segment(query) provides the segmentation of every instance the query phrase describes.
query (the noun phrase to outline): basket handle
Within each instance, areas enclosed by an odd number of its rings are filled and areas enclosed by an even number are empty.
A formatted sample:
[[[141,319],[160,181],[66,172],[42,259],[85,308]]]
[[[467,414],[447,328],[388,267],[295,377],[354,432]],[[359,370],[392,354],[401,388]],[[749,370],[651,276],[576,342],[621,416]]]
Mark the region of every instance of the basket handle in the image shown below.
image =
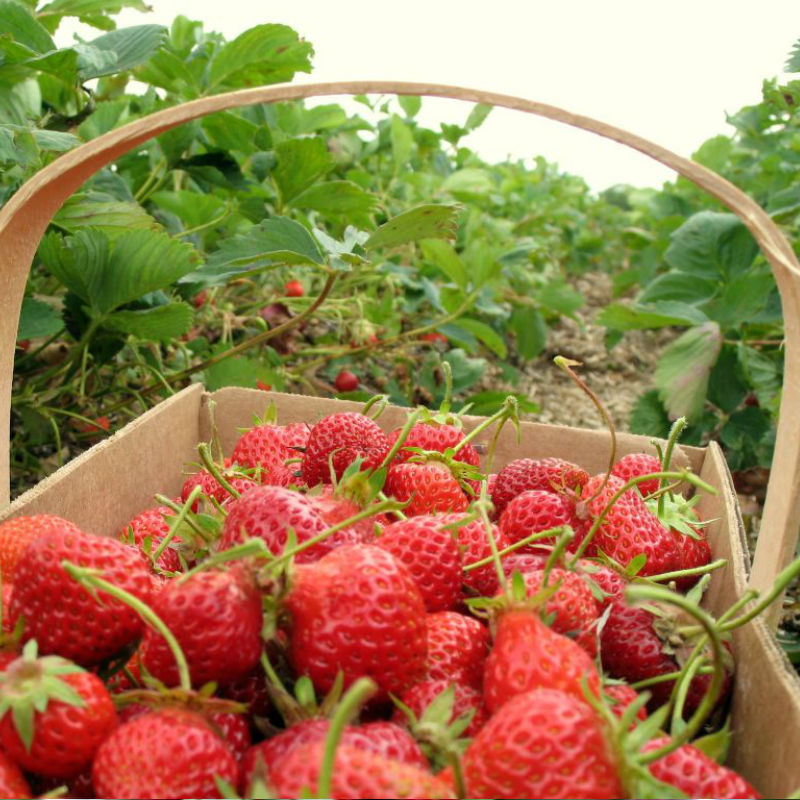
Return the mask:
[[[639,151],[668,166],[722,202],[739,217],[753,235],[772,268],[781,296],[785,325],[785,376],[775,452],[751,579],[751,586],[762,591],[792,556],[800,526],[800,410],[800,266],[788,241],[757,203],[721,176],[656,144],[614,126],[552,106],[517,97],[463,87],[423,83],[384,81],[354,81],[346,82],[283,84],[244,90],[203,98],[157,112],[103,135],[63,155],[35,175],[19,189],[0,212],[0,297],[8,298],[0,322],[0,418],[4,423],[0,428],[0,508],[9,498],[9,425],[14,350],[19,312],[28,274],[39,242],[52,218],[69,196],[94,173],[131,149],[176,126],[214,112],[247,105],[331,95],[386,94],[433,96],[482,103],[531,113],[589,131]]]

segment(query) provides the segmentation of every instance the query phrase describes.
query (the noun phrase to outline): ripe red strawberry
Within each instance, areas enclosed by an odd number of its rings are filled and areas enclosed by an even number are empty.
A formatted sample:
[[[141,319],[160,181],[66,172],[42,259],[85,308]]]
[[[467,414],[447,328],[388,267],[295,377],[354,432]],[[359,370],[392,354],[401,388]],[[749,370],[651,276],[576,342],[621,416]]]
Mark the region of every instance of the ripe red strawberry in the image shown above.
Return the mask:
[[[631,683],[675,672],[680,669],[680,663],[677,656],[690,653],[694,646],[689,642],[681,648],[672,641],[668,644],[660,637],[654,626],[659,618],[646,608],[629,606],[622,602],[614,602],[601,630],[600,639],[600,652],[604,670],[611,676]],[[695,675],[690,683],[683,714],[687,717],[695,711],[707,690],[711,678],[709,674]],[[652,711],[669,701],[674,685],[674,681],[664,681],[647,688],[652,696],[648,706]],[[718,703],[723,700],[730,688],[730,672],[728,672]],[[667,638],[673,640],[677,634],[670,631],[663,620],[661,624]]]
[[[604,685],[603,689],[603,693],[610,702],[609,705],[611,709],[617,716],[621,716],[630,705],[638,699],[639,695],[631,686],[627,684],[620,683]],[[644,706],[637,711],[636,718],[641,721],[647,720],[647,712]]]
[[[196,573],[184,581],[172,581],[156,594],[151,604],[154,611],[175,636],[187,660],[193,686],[199,687],[210,681],[221,682],[235,680],[247,674],[259,662],[262,646],[261,633],[263,621],[261,596],[252,577],[243,569],[235,567],[227,571],[211,570]],[[177,665],[165,639],[153,629],[147,627],[142,646],[142,664],[149,673],[168,686],[179,685]]]
[[[23,640],[37,639],[40,654],[59,654],[85,667],[97,664],[118,652],[142,633],[143,624],[137,613],[121,602],[100,591],[94,596],[67,573],[61,563],[66,560],[80,567],[93,569],[105,580],[149,603],[153,590],[153,577],[139,551],[113,539],[83,533],[70,524],[39,537],[26,548],[16,568],[16,580],[9,611],[12,623],[23,617],[25,623]]]
[[[621,479],[623,483],[633,478],[661,471],[661,462],[656,456],[644,453],[631,453],[624,456],[617,461],[612,470],[612,475]],[[636,485],[639,491],[645,497],[658,491],[660,482],[659,478],[654,478]]]
[[[400,692],[424,674],[427,648],[424,601],[409,572],[386,551],[370,545],[346,545],[334,550],[314,564],[298,567],[285,604],[291,615],[289,656],[296,673],[310,677],[317,691],[324,692],[332,687],[339,671],[343,671],[345,687],[365,674],[375,680],[382,693]]]
[[[328,526],[319,515],[310,498],[288,488],[273,486],[259,486],[250,490],[230,504],[218,545],[218,550],[226,550],[250,538],[257,537],[263,539],[272,553],[279,556],[285,548],[290,527],[294,532],[299,545],[325,531]],[[297,562],[302,563],[314,561],[335,547],[335,542],[326,539],[297,555]]]
[[[403,463],[416,454],[407,448],[416,448],[443,453],[450,448],[454,448],[467,436],[462,429],[454,425],[441,423],[418,422],[413,425],[409,431],[403,445],[395,457],[395,462]],[[478,468],[480,465],[480,456],[471,443],[467,443],[455,455],[454,459]],[[396,429],[389,434],[389,442],[393,446],[398,439],[401,429]]]
[[[99,745],[117,727],[117,716],[111,696],[100,678],[57,656],[37,658],[35,647],[27,646],[24,655],[13,662],[0,675],[0,747],[23,769],[44,776],[69,779],[90,764]]]
[[[454,701],[452,714],[445,724],[451,724],[468,713],[473,713],[470,723],[462,735],[468,737],[475,736],[489,718],[483,703],[483,698],[480,692],[468,685],[443,679],[427,679],[417,683],[401,694],[399,700],[413,712],[418,721],[437,697],[451,686],[454,686]],[[407,724],[408,720],[404,712],[397,708],[392,718],[399,724]]]
[[[683,533],[673,528],[671,532],[675,539],[679,553],[679,569],[686,570],[704,566],[712,561],[712,552],[706,537],[705,531],[698,527],[691,527],[697,538]],[[686,575],[675,580],[675,584],[678,591],[688,591],[699,579],[700,575]]]
[[[238,762],[240,762],[250,747],[252,742],[249,724],[245,715],[239,713],[212,712],[204,714],[206,720],[228,746]]]
[[[171,708],[146,713],[118,727],[99,747],[93,765],[93,784],[99,797],[134,798],[162,798],[215,797],[220,793],[214,778],[219,778],[235,786],[238,778],[238,766],[232,751],[201,715],[190,711]]]
[[[492,551],[488,536],[490,531],[499,552],[510,544],[505,536],[495,525],[491,525],[489,533],[481,519],[470,520],[466,513],[449,513],[441,516],[441,524],[454,532],[458,546],[462,554],[462,564],[466,566],[492,556]],[[464,572],[462,580],[464,584],[473,594],[490,597],[496,593],[499,585],[496,567],[492,562],[481,567]]]
[[[438,516],[422,515],[393,523],[385,527],[376,545],[388,551],[409,570],[422,595],[427,611],[432,612],[455,608],[461,596],[462,565],[461,556],[453,533],[441,527]]]
[[[13,584],[9,583],[3,582],[1,589],[2,593],[0,599],[2,602],[2,627],[0,627],[0,634],[7,633],[11,633],[13,629],[9,613]],[[0,650],[0,657],[2,657],[2,650]]]
[[[602,611],[617,599],[623,599],[628,582],[622,575],[608,567],[589,559],[579,559],[577,566],[579,573],[583,575],[588,585],[594,584],[595,588],[599,590],[602,595],[598,600]]]
[[[587,683],[588,689],[600,696],[600,678],[591,658],[583,648],[572,640],[548,628],[536,613],[526,609],[502,612],[497,620],[494,644],[486,661],[484,676],[484,700],[489,713],[494,713],[510,700],[535,688],[558,689],[584,701],[583,683]]]
[[[528,490],[519,494],[508,503],[500,516],[498,525],[511,543],[519,542],[534,533],[542,532],[554,527],[568,525],[572,527],[575,536],[566,548],[571,552],[576,551],[587,530],[586,523],[577,516],[574,499],[554,492],[541,490]],[[554,544],[555,537],[542,540],[538,540],[536,544]],[[522,550],[533,550],[533,545],[526,545]]]
[[[347,496],[340,485],[335,489],[329,485],[323,485],[318,492],[307,495],[312,505],[328,528],[348,520],[364,510],[356,501]],[[345,543],[368,543],[374,540],[376,535],[376,527],[386,522],[384,517],[369,516],[351,525],[334,535],[331,545],[337,545]]]
[[[495,713],[473,740],[462,759],[467,796],[486,798],[578,798],[617,798],[625,796],[615,758],[609,745],[603,723],[588,704],[567,693],[550,689],[538,689],[519,695],[513,703],[508,703]]]
[[[232,502],[232,496],[224,486],[207,470],[203,469],[198,472],[188,476],[184,482],[181,492],[181,502],[186,502],[195,486],[200,486],[203,495],[214,499],[222,505]],[[255,480],[241,475],[225,475],[231,486],[241,494],[258,485]],[[198,499],[194,501],[191,511],[198,511],[200,504]]]
[[[352,392],[357,390],[360,382],[358,376],[349,370],[340,370],[337,374],[334,380],[334,385],[337,391],[341,393]]]
[[[527,490],[560,491],[579,489],[590,477],[585,470],[570,462],[556,458],[533,459],[524,458],[511,461],[499,472],[491,494],[497,518],[503,513],[507,504],[516,496]]]
[[[410,501],[403,511],[409,517],[439,513],[463,511],[469,506],[469,499],[448,467],[440,462],[407,462],[390,465],[384,488],[386,494],[401,502]]]
[[[16,517],[0,523],[0,578],[3,584],[14,582],[16,565],[28,544],[41,535],[55,531],[79,530],[77,526],[72,523],[57,516],[46,514]]]
[[[270,775],[281,761],[296,747],[316,742],[324,742],[329,732],[330,720],[323,718],[314,718],[295,723],[283,731],[249,748],[242,759],[242,779],[240,787],[243,794],[247,793],[254,779],[260,774],[264,777]],[[424,768],[428,768],[428,762],[418,744],[405,728],[391,722],[377,721],[359,725],[348,725],[343,729],[340,744],[365,750],[390,759]]]
[[[331,785],[331,796],[345,800],[352,798],[450,798],[455,797],[448,786],[426,769],[396,761],[350,745],[342,744],[336,749]],[[271,789],[277,797],[319,797],[318,782],[325,746],[325,742],[311,742],[294,748],[285,758],[280,761],[270,776]]]
[[[460,682],[477,689],[482,688],[484,664],[489,651],[490,637],[488,629],[475,618],[453,611],[443,611],[428,614],[426,618],[427,638],[427,679],[441,679]]]
[[[241,435],[235,445],[231,456],[232,462],[246,469],[260,469],[259,479],[262,484],[286,486],[298,482],[293,475],[296,465],[287,465],[286,460],[300,457],[300,451],[296,449],[304,447],[308,437],[309,428],[302,424],[297,423],[287,426],[265,424],[254,426]]]
[[[165,517],[173,516],[174,512],[166,506],[159,506],[144,510],[131,520],[120,532],[117,538],[124,543],[136,546],[145,556],[147,563],[151,563],[150,555],[155,553],[160,543],[169,532],[169,524]],[[181,564],[177,551],[168,545],[160,555],[157,561],[158,566],[163,570],[170,572],[177,572],[181,570]],[[178,543],[179,539],[173,537],[172,542]]]
[[[378,467],[390,448],[387,437],[374,420],[362,414],[354,412],[341,412],[324,417],[311,428],[303,458],[301,470],[304,481],[310,487],[323,483],[331,483],[331,464],[337,478],[341,477],[345,469],[358,458],[363,459],[363,469],[374,469]]]
[[[587,633],[591,634],[600,612],[599,606],[586,582],[577,573],[555,567],[550,570],[547,586],[558,585],[558,590],[545,601],[545,612],[551,628],[557,632],[575,637]],[[527,572],[524,576],[528,598],[537,595],[542,589],[545,574],[543,570]],[[594,647],[589,651],[594,656]]]
[[[298,280],[293,280],[286,283],[284,287],[285,295],[288,297],[302,297],[305,293],[303,285]]]
[[[217,694],[221,698],[229,699],[246,705],[248,717],[266,717],[271,707],[271,702],[267,685],[267,677],[260,664],[245,675],[233,681],[220,683]]]
[[[756,800],[762,796],[746,779],[731,769],[719,764],[698,748],[690,744],[684,744],[669,754],[658,759],[649,765],[650,772],[658,780],[676,787],[688,797],[699,797],[727,799],[752,798]],[[661,737],[649,742],[641,751],[645,753],[654,751],[668,743],[669,737]]]
[[[538,571],[544,569],[551,553],[551,549],[537,549],[537,550],[524,552],[514,551],[501,557],[501,561],[504,573],[506,577],[511,578],[514,572],[519,572],[524,575],[529,572]]]
[[[646,563],[638,574],[644,576],[674,571],[679,565],[679,551],[674,537],[648,508],[639,494],[632,490],[628,490],[616,500],[594,535],[592,545],[623,566],[627,566],[632,560],[641,554],[646,556]],[[600,515],[613,496],[624,484],[623,480],[613,475],[603,484],[605,475],[596,475],[583,486],[582,501],[589,519],[594,520]]]
[[[0,797],[7,798],[29,798],[34,796],[30,787],[21,771],[11,758],[0,749]]]

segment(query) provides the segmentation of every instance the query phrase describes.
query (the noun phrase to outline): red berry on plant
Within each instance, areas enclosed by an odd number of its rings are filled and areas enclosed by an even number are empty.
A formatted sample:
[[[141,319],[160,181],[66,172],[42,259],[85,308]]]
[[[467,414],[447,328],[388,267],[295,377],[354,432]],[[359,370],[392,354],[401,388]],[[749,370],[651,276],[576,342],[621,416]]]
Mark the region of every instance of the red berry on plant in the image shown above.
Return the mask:
[[[293,280],[286,283],[284,287],[285,295],[288,297],[302,297],[305,293],[303,286],[298,280]]]
[[[352,392],[357,390],[359,386],[359,377],[352,372],[347,370],[341,370],[336,376],[334,383],[336,390],[341,393]]]

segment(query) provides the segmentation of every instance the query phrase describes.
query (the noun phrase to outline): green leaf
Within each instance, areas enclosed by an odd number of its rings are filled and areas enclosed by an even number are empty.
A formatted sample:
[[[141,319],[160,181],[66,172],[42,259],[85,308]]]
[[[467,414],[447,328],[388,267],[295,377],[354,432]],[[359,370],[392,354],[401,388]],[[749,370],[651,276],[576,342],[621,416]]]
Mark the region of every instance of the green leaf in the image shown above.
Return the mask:
[[[340,180],[314,184],[294,197],[292,205],[297,208],[307,208],[334,215],[364,213],[372,213],[376,208],[379,201],[377,196],[365,191],[356,184],[350,181]]]
[[[483,104],[476,104],[469,114],[465,123],[464,128],[468,131],[474,130],[481,126],[491,112],[493,107],[491,105]]]
[[[74,84],[78,79],[78,54],[73,48],[50,51],[42,55],[29,58],[24,62],[26,66],[54,76],[66,84]]]
[[[185,282],[200,280],[207,284],[221,283],[232,277],[283,264],[325,265],[325,259],[316,241],[302,225],[286,217],[273,217],[263,221],[246,232],[223,241],[217,251],[208,256],[206,265],[200,270],[187,276]]]
[[[104,313],[137,299],[150,292],[167,287],[195,268],[198,256],[195,250],[187,243],[174,239],[165,233],[147,230],[139,230],[121,234],[117,239],[110,257],[105,266],[100,285],[93,285],[89,302],[95,310]]]
[[[74,49],[79,53],[78,64],[81,78],[85,80],[130,70],[148,60],[166,41],[168,31],[164,26],[150,24],[134,26],[110,31],[85,44],[75,45]]]
[[[469,282],[466,270],[460,257],[452,245],[441,239],[423,239],[419,243],[424,259],[431,262],[437,267],[454,283],[462,289],[466,288]]]
[[[710,321],[687,331],[665,349],[655,370],[654,381],[671,420],[683,416],[692,421],[696,420],[702,412],[706,397],[710,371],[717,359],[722,345],[722,336],[719,326],[716,322]]]
[[[701,311],[690,305],[671,301],[662,301],[657,304],[647,306],[636,304],[626,305],[613,303],[605,307],[596,318],[596,323],[611,329],[619,331],[693,325],[697,325],[707,321],[708,317]]]
[[[723,444],[733,452],[753,451],[772,426],[769,413],[760,407],[747,406],[731,415],[727,422],[720,431],[719,436]]]
[[[256,85],[290,81],[296,72],[311,72],[310,57],[313,52],[311,45],[299,38],[296,32],[288,26],[276,24],[262,24],[249,29],[221,48],[214,58],[209,69],[208,81],[210,89],[220,89],[224,86],[232,87]]]
[[[474,197],[484,196],[493,191],[494,187],[492,180],[488,171],[480,168],[467,167],[454,172],[447,177],[440,186],[440,191],[450,192],[455,198],[468,200]]]
[[[782,373],[779,362],[780,355],[776,358],[741,343],[737,347],[737,356],[746,379],[753,388],[757,398],[762,406],[776,411],[782,388]]]
[[[794,45],[784,67],[784,71],[790,73],[800,72],[800,39]]]
[[[444,204],[440,205],[421,205],[392,218],[378,228],[363,245],[367,249],[375,249],[381,247],[392,247],[411,242],[433,238],[454,239],[456,235],[457,217],[460,207],[453,204]]]
[[[104,327],[142,339],[167,343],[187,332],[191,326],[194,318],[194,309],[185,302],[173,302],[143,310],[123,310],[114,312],[105,318]]]
[[[546,346],[548,329],[545,321],[541,314],[535,309],[527,306],[521,306],[513,309],[509,322],[510,331],[514,333],[517,351],[525,360],[532,360],[539,356]]]
[[[40,116],[42,100],[40,85],[35,79],[31,78],[17,82],[10,88],[0,85],[0,118],[8,123],[26,126],[28,122]]]
[[[692,746],[697,747],[710,758],[720,764],[724,764],[727,759],[728,754],[732,740],[732,737],[729,725],[729,720],[727,720],[723,728],[719,730],[692,740]]]
[[[520,412],[526,413],[536,413],[540,411],[540,406],[523,395],[514,393],[489,390],[465,397],[464,404],[469,406],[469,413],[478,416],[490,416],[501,409],[507,397],[512,396],[516,398]]]
[[[643,292],[637,297],[637,302],[645,304],[651,304],[663,301],[672,301],[690,304],[698,304],[706,301],[713,296],[717,289],[717,283],[708,279],[682,272],[668,272],[657,277],[647,285]]]
[[[283,380],[277,372],[255,360],[240,356],[227,358],[207,369],[202,373],[203,383],[208,391],[213,391],[228,386],[238,386],[248,388],[256,388],[259,380],[278,389],[284,386]]]
[[[394,171],[397,173],[405,166],[410,158],[414,142],[412,133],[408,126],[400,116],[395,114],[391,116],[390,131],[390,137],[394,163]]]
[[[37,53],[44,53],[56,49],[56,45],[47,30],[41,25],[24,5],[16,0],[0,0],[0,36],[7,35],[16,42]]]
[[[95,289],[102,281],[105,267],[109,257],[110,246],[108,238],[102,231],[86,229],[66,238],[55,232],[51,232],[45,236],[39,248],[38,257],[47,269],[68,289],[83,301],[89,303]]]
[[[212,194],[203,193],[186,190],[164,191],[156,192],[149,198],[157,207],[176,216],[184,223],[187,228],[202,225],[221,216],[226,206],[224,200]]]
[[[154,53],[149,60],[138,68],[136,74],[137,78],[143,82],[166,89],[171,92],[183,94],[190,98],[195,97],[201,90],[197,77],[183,59],[166,49],[162,49]]]
[[[400,106],[403,110],[408,118],[413,118],[418,114],[422,106],[422,99],[418,96],[404,96],[402,95],[397,98]]]
[[[284,202],[289,203],[297,195],[329,172],[336,165],[323,139],[319,137],[288,140],[277,145],[275,149],[277,160],[277,164],[273,172],[273,177],[280,191]]]
[[[711,279],[738,275],[749,267],[758,251],[755,240],[739,218],[734,214],[709,211],[703,211],[693,215],[672,234],[670,244],[664,256],[666,261],[675,269],[700,277]]]
[[[747,273],[736,276],[724,288],[722,295],[705,306],[704,310],[708,317],[715,320],[724,328],[738,328],[744,320],[751,320],[765,308],[775,287],[775,282],[771,272],[765,270],[760,273],[753,270]]]
[[[487,324],[476,319],[465,317],[458,317],[457,324],[471,333],[488,348],[502,359],[505,359],[507,355],[507,349],[506,344],[501,335]]]
[[[201,123],[202,128],[216,147],[227,150],[249,153],[253,150],[253,143],[258,129],[257,125],[241,116],[228,111],[222,111],[204,117]]]
[[[744,379],[743,372],[738,361],[736,347],[724,344],[716,363],[711,371],[709,383],[708,398],[710,402],[727,413],[733,412],[745,398],[748,391],[748,387]]]
[[[668,436],[671,425],[657,390],[651,390],[639,396],[634,405],[629,423],[631,433],[646,435],[658,438],[664,438]]]
[[[103,134],[128,121],[130,105],[129,99],[123,99],[99,102],[91,115],[78,126],[78,132],[83,140],[89,140]]]
[[[30,297],[24,297],[21,308],[17,336],[17,341],[50,336],[59,332],[64,326],[60,313],[49,303]]]
[[[86,227],[105,231],[111,235],[127,232],[133,229],[146,229],[153,230],[158,228],[158,224],[138,203],[119,201],[97,200],[95,194],[76,194],[68,200],[53,219],[53,224],[72,233]]]
[[[586,304],[585,298],[583,294],[569,285],[560,281],[547,282],[539,289],[537,297],[539,305],[549,310],[556,311],[562,314],[571,315]]]
[[[108,30],[113,28],[115,24],[110,15],[117,15],[123,8],[130,8],[143,12],[149,11],[148,7],[143,0],[54,0],[37,11],[37,16],[50,30],[54,30],[61,18],[67,16],[79,18],[81,22]]]

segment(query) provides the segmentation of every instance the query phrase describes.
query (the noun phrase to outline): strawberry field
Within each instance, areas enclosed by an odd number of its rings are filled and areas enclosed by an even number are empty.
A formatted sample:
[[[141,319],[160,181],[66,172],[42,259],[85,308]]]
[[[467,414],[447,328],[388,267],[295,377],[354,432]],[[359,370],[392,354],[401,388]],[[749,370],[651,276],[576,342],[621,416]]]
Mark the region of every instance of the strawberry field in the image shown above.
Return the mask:
[[[25,797],[66,786],[69,796],[594,797],[758,797],[760,791],[723,764],[731,741],[725,720],[733,682],[732,634],[755,615],[741,603],[716,620],[697,605],[718,563],[694,504],[710,488],[673,455],[674,444],[721,444],[754,541],[773,450],[783,374],[784,327],[779,294],[769,265],[740,219],[682,177],[658,189],[619,185],[598,193],[534,152],[526,159],[489,164],[470,148],[470,136],[492,113],[490,106],[465,104],[461,123],[427,127],[419,121],[425,98],[364,95],[354,106],[329,100],[255,105],[212,114],[164,133],[100,170],[58,211],[39,245],[26,288],[16,341],[11,424],[12,494],[17,494],[191,383],[264,390],[264,414],[228,453],[201,445],[177,496],[165,492],[101,545],[72,522],[53,515],[25,516],[0,524],[3,632],[0,636],[0,797]],[[0,208],[36,172],[82,143],[164,108],[223,92],[313,75],[313,45],[285,24],[260,24],[229,40],[182,15],[170,25],[115,26],[121,8],[146,9],[141,0],[0,0]],[[768,211],[792,243],[800,242],[796,103],[800,84],[765,80],[761,102],[730,115],[730,131],[700,144],[693,157],[738,185]],[[496,432],[521,420],[624,430],[670,441],[665,450],[612,457],[599,475],[565,459],[515,457],[495,469]],[[358,401],[362,411],[286,424],[269,405],[269,390]],[[790,589],[780,638],[789,656],[798,655],[794,565],[756,611]],[[61,21],[78,18],[97,34],[67,46],[58,35]],[[380,421],[386,403],[409,412],[395,428]],[[490,419],[471,434],[460,422],[464,413]],[[793,53],[786,71],[800,73],[800,54]]]

